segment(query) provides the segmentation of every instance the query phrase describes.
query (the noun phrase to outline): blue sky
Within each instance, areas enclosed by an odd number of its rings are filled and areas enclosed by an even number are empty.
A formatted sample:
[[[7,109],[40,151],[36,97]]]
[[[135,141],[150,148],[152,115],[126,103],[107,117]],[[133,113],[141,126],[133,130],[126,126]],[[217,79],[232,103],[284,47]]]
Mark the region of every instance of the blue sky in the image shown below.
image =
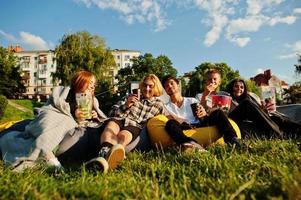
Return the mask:
[[[249,78],[266,69],[270,68],[275,75],[291,84],[301,79],[294,72],[294,66],[297,62],[297,53],[301,54],[301,0],[295,0],[47,0],[0,0],[0,45],[6,47],[10,44],[19,44],[27,50],[54,49],[64,34],[80,31],[85,31],[101,36],[105,39],[107,47],[112,48],[139,50],[143,53],[151,53],[155,56],[162,54],[170,58],[179,75],[192,70],[203,62],[225,62],[234,69],[239,71],[243,78]]]

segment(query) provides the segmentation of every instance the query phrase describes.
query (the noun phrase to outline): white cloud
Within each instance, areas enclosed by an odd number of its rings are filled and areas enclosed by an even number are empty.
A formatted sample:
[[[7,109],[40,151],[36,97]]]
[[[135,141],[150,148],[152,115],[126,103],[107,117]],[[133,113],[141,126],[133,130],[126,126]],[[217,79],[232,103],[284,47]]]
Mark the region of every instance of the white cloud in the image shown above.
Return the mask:
[[[20,32],[20,37],[22,38],[20,38],[23,43],[28,45],[29,46],[34,47],[32,48],[37,49],[44,50],[49,49],[49,47],[47,43],[47,42],[44,41],[41,37],[31,34],[27,32],[22,32],[24,31]]]
[[[294,44],[290,45],[287,45],[286,43],[286,47],[289,48],[290,53],[284,54],[279,56],[279,59],[288,59],[297,58],[297,54],[301,54],[301,40],[300,40],[298,42],[297,40]]]
[[[295,8],[293,12],[295,14],[301,14],[301,8]]]
[[[252,39],[251,34],[258,31],[265,26],[274,26],[280,23],[290,25],[295,23],[297,19],[296,14],[301,14],[301,8],[295,8],[291,14],[284,14],[281,10],[281,4],[286,0],[246,0],[246,2],[239,0],[155,0],[75,0],[73,1],[84,3],[87,7],[96,6],[102,9],[109,9],[117,12],[125,22],[129,24],[140,23],[153,23],[156,31],[163,31],[170,23],[166,18],[166,8],[173,5],[176,5],[177,9],[198,9],[206,14],[200,21],[209,27],[208,31],[204,37],[203,44],[208,47],[213,45],[224,35],[227,40],[241,47],[246,46]]]
[[[297,18],[298,17],[293,16],[289,16],[283,17],[276,16],[276,17],[270,19],[269,22],[270,25],[273,26],[279,23],[281,23],[290,24],[288,25],[295,23],[295,22]]]
[[[28,48],[35,50],[46,50],[54,47],[54,44],[51,42],[47,42],[40,37],[27,32],[22,31],[18,34],[20,34],[20,37],[18,38],[13,35],[7,33],[1,30],[0,29],[0,34],[3,35],[6,40],[13,43],[18,43],[22,45],[24,45]]]
[[[259,74],[264,73],[265,70],[261,68],[258,68],[256,71],[256,75]]]
[[[17,41],[17,38],[16,37],[1,30],[0,29],[0,34],[7,40],[13,42]]]
[[[131,24],[135,23],[136,21],[140,23],[151,22],[155,24],[154,31],[161,31],[165,29],[170,23],[164,18],[164,13],[161,9],[161,4],[155,0],[137,0],[133,1],[127,0],[128,1],[116,0],[75,0],[78,2],[83,2],[88,8],[94,5],[102,9],[108,9],[116,11],[121,15],[121,19],[123,19],[126,23]]]

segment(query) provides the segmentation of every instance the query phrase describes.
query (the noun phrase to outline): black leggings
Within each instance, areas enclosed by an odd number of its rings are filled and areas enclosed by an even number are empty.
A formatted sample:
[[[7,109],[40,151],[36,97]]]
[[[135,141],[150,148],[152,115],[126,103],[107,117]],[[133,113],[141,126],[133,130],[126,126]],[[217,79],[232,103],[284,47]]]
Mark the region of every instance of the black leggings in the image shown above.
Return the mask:
[[[198,127],[217,126],[219,133],[223,133],[223,136],[226,142],[230,142],[233,137],[237,137],[235,131],[229,121],[227,117],[223,111],[218,109],[214,111],[204,118],[204,119],[200,120],[200,123],[196,126]],[[179,145],[186,142],[195,141],[191,138],[186,136],[183,132],[183,130],[181,124],[175,120],[171,119],[173,120],[168,120],[168,121],[165,126],[165,128],[170,137]]]

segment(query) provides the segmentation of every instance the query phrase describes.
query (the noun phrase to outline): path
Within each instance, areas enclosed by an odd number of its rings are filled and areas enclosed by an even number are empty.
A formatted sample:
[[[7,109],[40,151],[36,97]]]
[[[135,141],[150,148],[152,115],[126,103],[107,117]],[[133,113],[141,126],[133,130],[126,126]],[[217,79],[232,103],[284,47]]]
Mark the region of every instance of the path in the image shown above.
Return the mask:
[[[24,112],[31,112],[33,111],[21,105],[15,103],[10,100],[8,100],[8,104],[19,110],[23,111]]]

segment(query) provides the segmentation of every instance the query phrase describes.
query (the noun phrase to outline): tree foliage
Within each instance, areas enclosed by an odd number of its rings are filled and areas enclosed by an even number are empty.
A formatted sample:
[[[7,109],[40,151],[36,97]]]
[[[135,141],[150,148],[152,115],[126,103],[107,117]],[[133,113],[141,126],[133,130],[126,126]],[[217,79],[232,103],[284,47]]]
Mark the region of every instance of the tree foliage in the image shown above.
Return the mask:
[[[295,104],[296,103],[301,103],[301,81],[297,82],[294,83],[294,84],[289,87],[289,89],[285,90],[285,93],[288,94],[288,99],[291,103]]]
[[[119,87],[126,86],[128,86],[131,81],[139,81],[146,75],[150,73],[157,75],[159,79],[161,79],[166,75],[170,74],[176,76],[177,74],[177,70],[172,66],[172,62],[171,61],[167,56],[163,55],[158,56],[157,58],[153,57],[153,55],[149,53],[140,56],[132,59],[133,64],[132,65],[122,69],[120,69],[116,77],[117,80],[118,78]]]
[[[299,57],[298,60],[298,64],[295,64],[295,71],[297,74],[301,74],[301,56],[299,53],[298,56]]]
[[[204,84],[206,79],[205,75],[207,71],[214,68],[219,70],[221,73],[221,79],[222,79],[221,83],[220,90],[225,90],[226,86],[229,82],[235,78],[239,77],[239,72],[238,70],[234,70],[225,63],[214,63],[205,62],[196,67],[195,66],[195,71],[193,71],[189,82],[187,86],[185,95],[188,96],[194,96],[198,93],[201,93],[204,89]]]
[[[0,94],[2,94],[7,97],[10,98],[14,97],[17,93],[19,93],[23,92],[25,88],[22,82],[22,78],[20,72],[20,67],[17,63],[17,60],[15,56],[5,48],[0,46]]]
[[[114,58],[109,49],[106,49],[105,42],[101,37],[96,35],[92,35],[87,32],[79,32],[72,34],[67,34],[62,37],[61,44],[56,47],[55,52],[56,53],[57,69],[53,76],[54,79],[61,80],[63,85],[67,85],[74,73],[80,70],[87,70],[95,74],[98,81],[102,81],[109,82],[111,81],[108,75],[111,69],[116,67],[116,62],[115,64]]]

